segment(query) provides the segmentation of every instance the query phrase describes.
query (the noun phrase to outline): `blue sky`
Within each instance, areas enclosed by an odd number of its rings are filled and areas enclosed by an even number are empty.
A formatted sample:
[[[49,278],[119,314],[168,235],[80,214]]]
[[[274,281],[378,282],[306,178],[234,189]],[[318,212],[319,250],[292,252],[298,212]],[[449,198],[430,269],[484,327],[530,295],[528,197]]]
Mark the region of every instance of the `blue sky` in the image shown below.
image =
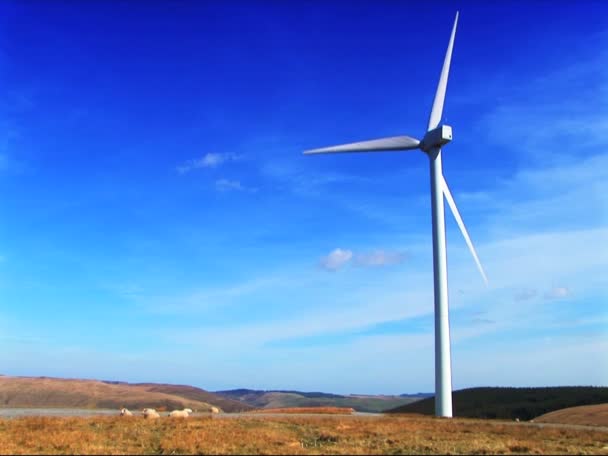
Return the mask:
[[[608,385],[608,289],[605,278],[608,260],[608,7],[604,1],[468,2],[277,2],[119,2],[3,1],[0,13],[0,373],[193,384],[210,390],[240,387],[312,390],[342,393],[400,393],[433,390],[433,302],[428,159],[420,152],[304,157],[304,149],[402,134],[423,136],[456,8],[460,13],[443,120],[454,128],[454,141],[443,150],[444,172],[491,283],[487,289],[446,206],[454,388],[481,386]]]

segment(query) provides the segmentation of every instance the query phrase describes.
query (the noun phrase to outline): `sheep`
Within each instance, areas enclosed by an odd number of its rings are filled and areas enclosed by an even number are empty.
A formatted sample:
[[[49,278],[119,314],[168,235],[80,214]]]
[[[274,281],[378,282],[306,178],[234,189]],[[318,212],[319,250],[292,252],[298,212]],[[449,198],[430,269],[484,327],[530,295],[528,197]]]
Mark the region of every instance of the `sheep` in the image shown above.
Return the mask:
[[[187,408],[186,409],[180,410],[175,410],[169,413],[169,417],[174,418],[187,418],[192,411],[191,409]]]
[[[122,408],[120,411],[120,416],[133,416],[133,413],[126,408]]]
[[[144,417],[144,419],[156,419],[160,418],[160,414],[154,409],[146,408],[144,408],[142,412]]]
[[[211,413],[215,414],[219,414],[220,412],[220,411],[217,407],[213,406],[212,406],[210,410],[211,412]]]

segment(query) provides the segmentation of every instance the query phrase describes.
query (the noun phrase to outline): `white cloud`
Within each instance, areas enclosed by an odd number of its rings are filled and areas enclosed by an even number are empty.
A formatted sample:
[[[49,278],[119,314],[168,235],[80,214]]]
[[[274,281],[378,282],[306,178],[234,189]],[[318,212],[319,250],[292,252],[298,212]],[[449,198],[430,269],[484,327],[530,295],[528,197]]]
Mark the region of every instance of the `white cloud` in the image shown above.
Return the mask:
[[[405,260],[406,256],[404,253],[400,252],[377,249],[367,253],[355,254],[350,250],[345,250],[339,248],[332,250],[328,255],[321,258],[320,263],[321,267],[328,270],[338,270],[344,266],[352,260],[355,265],[361,267],[377,267],[400,264]]]
[[[226,159],[221,154],[215,153],[207,153],[199,162],[201,167],[213,167],[217,166],[222,163]]]
[[[222,164],[227,162],[240,160],[242,156],[232,153],[208,153],[199,159],[188,160],[182,164],[176,167],[178,173],[183,174],[198,168],[215,168]]]
[[[393,252],[381,250],[375,250],[369,253],[365,253],[356,255],[354,261],[357,266],[369,266],[374,267],[391,265],[395,265],[401,263],[405,260],[406,256],[403,252]]]
[[[352,251],[348,250],[343,250],[339,248],[335,248],[331,253],[326,256],[321,258],[320,263],[321,267],[325,269],[334,271],[339,269],[344,266],[352,259],[353,255]]]
[[[569,296],[571,293],[570,289],[566,287],[554,287],[545,294],[545,299],[561,299]]]

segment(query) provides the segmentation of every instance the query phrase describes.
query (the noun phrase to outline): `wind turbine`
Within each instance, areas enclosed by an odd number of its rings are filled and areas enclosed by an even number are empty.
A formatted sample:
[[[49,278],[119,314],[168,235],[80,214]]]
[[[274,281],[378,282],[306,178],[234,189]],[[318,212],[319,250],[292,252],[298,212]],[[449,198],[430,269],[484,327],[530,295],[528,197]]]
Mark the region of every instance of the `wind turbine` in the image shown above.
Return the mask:
[[[444,195],[469,248],[486,285],[488,281],[467,231],[442,172],[441,147],[452,141],[452,129],[449,125],[440,124],[445,97],[452,52],[458,19],[457,11],[428,123],[427,131],[421,141],[411,136],[397,136],[316,149],[305,151],[304,154],[315,154],[357,152],[400,151],[420,149],[427,154],[430,160],[432,218],[434,286],[435,342],[435,415],[443,417],[452,417],[451,363],[448,306],[446,243],[443,199]]]

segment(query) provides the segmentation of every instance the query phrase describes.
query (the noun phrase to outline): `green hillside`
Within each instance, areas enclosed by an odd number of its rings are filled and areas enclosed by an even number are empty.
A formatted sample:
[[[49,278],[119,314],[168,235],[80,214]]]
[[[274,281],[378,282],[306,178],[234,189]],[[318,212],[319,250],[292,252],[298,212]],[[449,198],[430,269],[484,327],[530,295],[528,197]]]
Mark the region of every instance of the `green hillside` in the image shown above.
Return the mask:
[[[459,390],[453,393],[453,408],[455,417],[485,418],[516,419],[529,420],[549,412],[569,407],[608,403],[608,387],[574,386],[566,387],[511,388],[507,387],[482,387]],[[429,415],[434,415],[435,402],[433,397],[387,410],[386,413],[417,413]]]

